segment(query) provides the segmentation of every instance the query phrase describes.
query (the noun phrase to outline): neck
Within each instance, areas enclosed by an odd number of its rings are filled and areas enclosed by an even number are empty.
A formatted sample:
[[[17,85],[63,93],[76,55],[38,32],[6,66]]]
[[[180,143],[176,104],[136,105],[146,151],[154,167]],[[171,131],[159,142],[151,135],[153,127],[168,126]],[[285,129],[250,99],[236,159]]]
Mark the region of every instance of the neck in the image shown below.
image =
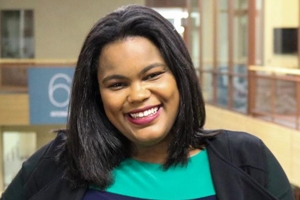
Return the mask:
[[[158,144],[154,145],[144,146],[133,144],[132,149],[133,155],[132,153],[132,158],[139,161],[146,162],[162,164],[165,163],[166,160],[168,156],[168,150],[169,140],[166,140],[162,141]],[[190,157],[200,152],[202,150],[198,149],[194,149],[192,148],[189,150],[188,157]]]
[[[142,146],[134,145],[133,150],[134,148],[132,158],[140,161],[154,163],[162,164],[166,161],[168,154],[168,150],[167,152],[168,145],[166,144],[157,144],[159,145],[151,146]]]
[[[168,148],[169,144],[171,141],[171,135],[169,135],[160,141],[158,141],[154,144],[149,144],[147,145],[143,144],[143,145],[135,143],[132,143],[132,158],[140,161],[154,163],[162,164],[165,163],[166,160],[168,155]]]

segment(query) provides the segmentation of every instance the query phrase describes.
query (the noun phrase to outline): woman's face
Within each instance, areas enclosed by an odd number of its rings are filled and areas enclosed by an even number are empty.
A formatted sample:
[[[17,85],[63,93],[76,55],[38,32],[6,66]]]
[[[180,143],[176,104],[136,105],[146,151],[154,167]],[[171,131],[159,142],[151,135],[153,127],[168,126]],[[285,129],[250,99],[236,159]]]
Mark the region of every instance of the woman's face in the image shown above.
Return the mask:
[[[146,147],[154,146],[166,141],[167,136],[172,128],[178,112],[179,102],[179,93],[175,79],[156,46],[152,42],[145,38],[135,36],[116,41],[105,46],[104,47],[99,58],[98,81],[103,104],[107,117],[115,127],[137,147]]]

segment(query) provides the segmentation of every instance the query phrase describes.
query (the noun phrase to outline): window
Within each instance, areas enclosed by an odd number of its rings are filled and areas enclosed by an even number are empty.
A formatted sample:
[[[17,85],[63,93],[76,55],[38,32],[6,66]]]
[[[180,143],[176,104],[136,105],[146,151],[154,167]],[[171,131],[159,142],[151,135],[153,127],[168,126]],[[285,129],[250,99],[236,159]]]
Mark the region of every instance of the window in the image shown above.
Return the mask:
[[[5,10],[1,12],[1,58],[34,58],[34,36],[33,29],[34,31],[33,14],[33,10]]]
[[[3,165],[4,183],[4,189],[8,186],[22,166],[22,163],[26,160],[36,151],[37,137],[36,133],[34,132],[3,132],[2,138],[3,142],[3,159],[2,161]]]

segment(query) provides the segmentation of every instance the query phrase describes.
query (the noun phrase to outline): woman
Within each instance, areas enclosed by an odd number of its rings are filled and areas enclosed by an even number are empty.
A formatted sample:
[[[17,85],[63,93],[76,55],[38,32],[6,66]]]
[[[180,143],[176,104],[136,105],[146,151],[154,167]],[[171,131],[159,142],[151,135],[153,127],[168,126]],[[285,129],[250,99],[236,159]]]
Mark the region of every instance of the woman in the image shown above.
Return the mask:
[[[226,131],[204,131],[205,113],[204,103],[196,74],[190,57],[182,39],[170,22],[153,10],[142,6],[131,5],[114,11],[96,23],[86,38],[79,57],[74,76],[67,129],[59,131],[57,138],[32,156],[23,166],[20,172],[2,196],[2,200],[35,199],[70,199],[80,200],[109,199],[200,199],[205,200],[222,199],[227,200],[256,199],[292,199],[291,187],[281,167],[265,145],[257,138],[246,133]]]

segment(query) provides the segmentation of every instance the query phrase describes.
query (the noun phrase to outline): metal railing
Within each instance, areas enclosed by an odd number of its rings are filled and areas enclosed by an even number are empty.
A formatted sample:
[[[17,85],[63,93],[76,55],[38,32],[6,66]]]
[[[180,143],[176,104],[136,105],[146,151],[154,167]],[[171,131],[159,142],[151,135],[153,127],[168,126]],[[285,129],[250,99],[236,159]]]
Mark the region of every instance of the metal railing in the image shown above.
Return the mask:
[[[300,129],[300,69],[291,69],[261,66],[248,66],[248,75],[244,74],[242,78],[246,80],[248,85],[249,86],[243,89],[247,90],[243,96],[246,96],[246,103],[247,109],[241,113],[272,122],[295,129]],[[0,93],[28,93],[28,84],[27,69],[34,67],[75,67],[77,61],[71,60],[30,60],[0,60]],[[229,83],[231,79],[238,78],[242,79],[239,74],[235,74],[225,73],[221,71],[216,72],[208,71],[203,71],[204,74],[211,74],[212,79],[228,76]],[[210,104],[222,107],[237,112],[237,110],[233,108],[231,104],[221,105],[219,100],[217,99],[207,102]],[[233,92],[229,92],[222,96],[223,99],[234,102],[234,96],[229,96],[235,93]],[[220,84],[213,84],[212,89],[212,93],[220,92]],[[228,84],[227,90],[236,91],[235,84]],[[220,80],[209,82],[212,83]]]
[[[266,120],[279,124],[292,128],[296,129],[300,129],[300,69],[290,69],[274,67],[260,66],[249,66],[248,79],[249,88],[248,95],[248,114],[258,118]]]

